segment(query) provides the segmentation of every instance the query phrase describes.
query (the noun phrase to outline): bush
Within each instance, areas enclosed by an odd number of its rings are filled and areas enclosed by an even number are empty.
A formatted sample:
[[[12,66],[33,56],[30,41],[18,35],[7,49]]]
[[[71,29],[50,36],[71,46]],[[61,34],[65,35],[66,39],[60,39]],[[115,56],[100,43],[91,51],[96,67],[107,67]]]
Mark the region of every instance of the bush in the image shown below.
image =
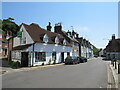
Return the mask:
[[[10,61],[8,64],[11,66],[14,61]]]
[[[54,60],[53,64],[56,64],[56,60]]]
[[[16,61],[10,61],[9,64],[12,68],[17,68],[21,67],[21,65],[19,61],[15,62]]]

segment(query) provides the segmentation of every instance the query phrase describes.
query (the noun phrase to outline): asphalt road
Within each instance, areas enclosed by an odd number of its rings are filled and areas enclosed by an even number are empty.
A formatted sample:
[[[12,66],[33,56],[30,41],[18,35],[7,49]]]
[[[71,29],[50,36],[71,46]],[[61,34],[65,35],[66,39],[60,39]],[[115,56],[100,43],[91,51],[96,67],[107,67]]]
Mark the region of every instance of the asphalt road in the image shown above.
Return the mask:
[[[75,65],[66,65],[51,67],[39,69],[27,71],[15,72],[3,75],[2,78],[2,84],[3,88],[107,88],[108,83],[108,79],[107,68],[106,62],[102,61],[101,58],[97,58],[97,59],[89,61],[86,63],[82,63]]]

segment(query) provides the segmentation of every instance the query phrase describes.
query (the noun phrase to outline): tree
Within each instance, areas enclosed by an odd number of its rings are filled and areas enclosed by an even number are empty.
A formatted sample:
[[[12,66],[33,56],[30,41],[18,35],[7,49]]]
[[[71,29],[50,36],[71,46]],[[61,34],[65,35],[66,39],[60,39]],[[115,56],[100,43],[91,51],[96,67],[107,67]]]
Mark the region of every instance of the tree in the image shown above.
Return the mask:
[[[99,50],[99,49],[94,46],[93,47],[93,51],[94,55],[97,55]]]
[[[2,24],[2,29],[5,33],[6,34],[12,35],[13,37],[17,35],[17,33],[19,30],[19,26],[14,22],[12,21],[15,19],[11,18],[7,18],[9,19],[3,19]]]

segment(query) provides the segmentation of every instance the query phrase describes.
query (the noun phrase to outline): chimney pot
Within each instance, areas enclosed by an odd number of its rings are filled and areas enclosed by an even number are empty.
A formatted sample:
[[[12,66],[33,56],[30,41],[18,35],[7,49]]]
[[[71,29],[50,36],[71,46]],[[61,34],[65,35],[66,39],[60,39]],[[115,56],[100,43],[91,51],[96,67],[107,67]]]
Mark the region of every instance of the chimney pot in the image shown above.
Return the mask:
[[[50,31],[51,31],[51,27],[52,28],[50,21],[47,27],[47,30]]]
[[[116,39],[115,38],[115,34],[112,35],[112,40]]]
[[[60,34],[62,30],[62,26],[61,23],[57,23],[59,24],[55,24],[54,31],[55,33],[59,33]]]

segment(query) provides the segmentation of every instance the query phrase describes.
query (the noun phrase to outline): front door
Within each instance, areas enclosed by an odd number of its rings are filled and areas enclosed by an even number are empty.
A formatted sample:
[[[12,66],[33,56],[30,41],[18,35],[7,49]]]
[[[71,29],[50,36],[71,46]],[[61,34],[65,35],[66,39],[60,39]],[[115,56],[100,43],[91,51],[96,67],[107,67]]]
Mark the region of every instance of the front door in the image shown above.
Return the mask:
[[[24,67],[28,67],[28,52],[22,52],[21,55],[21,66]]]
[[[63,64],[64,60],[64,52],[62,52],[61,55],[61,61]]]

